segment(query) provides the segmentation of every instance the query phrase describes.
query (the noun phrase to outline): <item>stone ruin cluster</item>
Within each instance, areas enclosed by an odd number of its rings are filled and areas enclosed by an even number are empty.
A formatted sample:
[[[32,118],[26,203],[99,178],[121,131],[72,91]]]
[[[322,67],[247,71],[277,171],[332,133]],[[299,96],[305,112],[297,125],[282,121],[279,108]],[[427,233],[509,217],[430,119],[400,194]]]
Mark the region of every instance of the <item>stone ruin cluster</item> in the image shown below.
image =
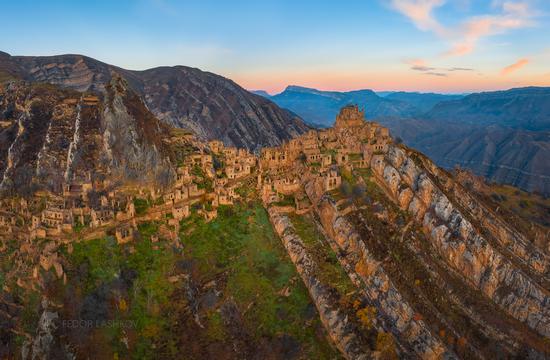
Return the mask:
[[[239,196],[236,189],[244,184],[252,187],[256,185],[262,200],[266,204],[277,202],[284,196],[299,193],[304,177],[317,176],[322,178],[325,192],[335,189],[341,185],[340,168],[349,169],[369,167],[372,159],[386,152],[391,140],[388,129],[376,123],[365,121],[363,113],[355,105],[342,108],[332,129],[312,130],[277,147],[263,149],[258,157],[244,149],[225,147],[221,141],[215,140],[197,148],[197,152],[187,155],[176,170],[170,186],[166,188],[148,187],[117,186],[109,180],[92,180],[90,175],[83,181],[65,183],[61,195],[39,190],[32,198],[11,197],[0,200],[0,239],[17,238],[29,239],[42,238],[70,238],[78,226],[85,226],[91,229],[102,229],[115,226],[117,239],[121,242],[128,241],[136,224],[136,211],[134,203],[136,198],[146,198],[153,202],[146,217],[153,218],[170,213],[174,224],[191,214],[190,207],[198,202],[205,205],[198,211],[207,220],[215,219],[219,205],[232,205]]]
[[[300,199],[306,197],[301,194],[302,184],[313,176],[321,178],[325,191],[330,191],[339,187],[342,182],[340,169],[350,170],[370,167],[371,160],[386,153],[391,139],[388,129],[376,123],[365,121],[363,112],[359,110],[357,106],[348,106],[343,108],[337,117],[333,128],[318,130],[312,130],[275,148],[264,148],[259,159],[258,188],[264,204],[278,203],[285,196],[295,195],[296,211],[303,211],[303,203]]]
[[[309,212],[309,201],[303,192],[303,182],[314,177],[321,178],[325,192],[336,189],[342,184],[341,169],[367,168],[373,158],[385,153],[391,140],[388,129],[372,122],[365,121],[363,113],[355,106],[349,106],[342,109],[333,128],[320,130],[312,130],[275,148],[264,148],[258,157],[244,149],[225,147],[221,141],[214,140],[205,144],[193,138],[186,139],[193,142],[195,151],[186,155],[176,168],[169,186],[164,187],[123,184],[118,184],[109,179],[93,180],[91,174],[63,185],[61,193],[39,191],[29,198],[17,197],[6,197],[0,200],[0,247],[3,251],[10,241],[17,240],[23,249],[37,239],[49,239],[58,244],[69,243],[76,238],[89,239],[112,235],[118,243],[130,242],[137,237],[137,226],[140,222],[167,219],[167,223],[160,226],[159,236],[177,241],[180,221],[190,216],[193,209],[208,222],[217,217],[219,206],[231,206],[240,197],[238,189],[256,189],[265,206],[276,205],[287,197],[293,201],[284,205],[299,213]],[[44,269],[54,267],[59,277],[64,273],[56,261],[57,253],[43,251],[40,263]],[[145,211],[139,212],[137,206],[140,201],[148,202]]]

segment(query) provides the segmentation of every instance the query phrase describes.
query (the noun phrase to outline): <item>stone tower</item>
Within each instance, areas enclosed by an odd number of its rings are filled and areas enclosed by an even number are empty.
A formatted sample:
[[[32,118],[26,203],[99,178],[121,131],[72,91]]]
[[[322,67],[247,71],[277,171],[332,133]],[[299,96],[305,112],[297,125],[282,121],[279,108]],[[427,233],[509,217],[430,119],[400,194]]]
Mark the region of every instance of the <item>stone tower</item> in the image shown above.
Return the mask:
[[[341,109],[339,114],[337,116],[336,121],[334,127],[337,128],[347,128],[361,126],[365,123],[364,118],[364,111],[360,111],[357,105],[347,105]]]

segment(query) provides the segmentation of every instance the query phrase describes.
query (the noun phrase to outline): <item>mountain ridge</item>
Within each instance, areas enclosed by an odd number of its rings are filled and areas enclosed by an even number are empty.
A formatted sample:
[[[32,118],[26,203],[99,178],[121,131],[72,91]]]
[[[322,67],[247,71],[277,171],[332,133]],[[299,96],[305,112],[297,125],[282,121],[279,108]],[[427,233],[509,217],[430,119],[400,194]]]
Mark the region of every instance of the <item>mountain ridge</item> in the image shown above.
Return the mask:
[[[198,69],[181,65],[173,67],[164,66],[138,71],[125,69],[99,61],[87,56],[75,54],[57,55],[43,57],[27,56],[12,56],[8,54],[0,58],[0,70],[13,76],[36,82],[45,82],[80,91],[105,91],[105,86],[115,73],[121,75],[133,90],[142,97],[149,108],[157,117],[168,123],[194,131],[201,138],[205,140],[220,139],[228,145],[234,145],[257,151],[260,147],[276,145],[308,130],[308,128],[297,115],[280,108],[272,102],[247,91],[231,80],[210,72],[204,72]],[[162,77],[163,81],[159,82],[157,77]]]

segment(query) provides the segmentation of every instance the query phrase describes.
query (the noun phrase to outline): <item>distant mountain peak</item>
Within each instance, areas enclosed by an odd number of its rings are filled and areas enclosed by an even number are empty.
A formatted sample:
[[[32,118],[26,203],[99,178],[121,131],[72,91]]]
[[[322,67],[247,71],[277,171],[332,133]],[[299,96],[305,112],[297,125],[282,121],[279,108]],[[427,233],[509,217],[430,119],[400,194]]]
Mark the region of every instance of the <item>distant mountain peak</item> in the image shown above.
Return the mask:
[[[319,90],[312,88],[296,85],[288,85],[283,92],[287,91],[304,92],[319,92]]]
[[[248,90],[251,92],[255,94],[266,98],[270,98],[272,95],[267,92],[268,91],[262,90]]]

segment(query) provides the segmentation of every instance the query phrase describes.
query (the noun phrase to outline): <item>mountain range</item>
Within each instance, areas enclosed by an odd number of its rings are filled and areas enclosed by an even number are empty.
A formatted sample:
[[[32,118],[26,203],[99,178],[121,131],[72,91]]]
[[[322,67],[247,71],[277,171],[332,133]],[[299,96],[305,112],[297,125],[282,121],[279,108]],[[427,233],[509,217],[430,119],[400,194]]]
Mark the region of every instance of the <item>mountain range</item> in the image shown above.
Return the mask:
[[[413,106],[405,101],[387,99],[379,96],[372,90],[362,90],[347,92],[323,91],[296,86],[289,86],[281,93],[268,98],[273,101],[281,107],[291,110],[301,116],[306,122],[323,126],[331,126],[340,108],[349,104],[356,104],[365,109],[365,114],[368,118],[372,118],[396,116],[412,116],[419,111]]]
[[[11,56],[6,53],[0,53],[0,77],[11,77],[34,82],[44,82],[79,91],[104,92],[107,85],[116,74],[127,82],[130,89],[143,99],[147,107],[155,116],[169,124],[191,130],[202,140],[220,139],[227,144],[257,150],[263,146],[273,146],[304,132],[309,129],[298,116],[277,106],[269,100],[249,92],[230,80],[215,74],[184,66],[161,67],[140,71],[133,71],[110,65],[82,55],[67,55],[36,57],[32,56]]]
[[[441,166],[448,168],[460,166],[472,169],[478,174],[500,183],[507,183],[531,191],[538,191],[545,194],[550,194],[550,169],[546,159],[550,158],[549,140],[550,120],[550,88],[532,87],[464,95],[450,95],[427,93],[391,92],[378,93],[368,90],[345,92],[323,91],[301,87],[289,86],[282,93],[268,97],[276,103],[296,113],[311,125],[323,127],[330,126],[339,107],[352,103],[364,108],[367,118],[380,122],[389,127],[394,135],[402,138],[405,143],[427,154]]]

